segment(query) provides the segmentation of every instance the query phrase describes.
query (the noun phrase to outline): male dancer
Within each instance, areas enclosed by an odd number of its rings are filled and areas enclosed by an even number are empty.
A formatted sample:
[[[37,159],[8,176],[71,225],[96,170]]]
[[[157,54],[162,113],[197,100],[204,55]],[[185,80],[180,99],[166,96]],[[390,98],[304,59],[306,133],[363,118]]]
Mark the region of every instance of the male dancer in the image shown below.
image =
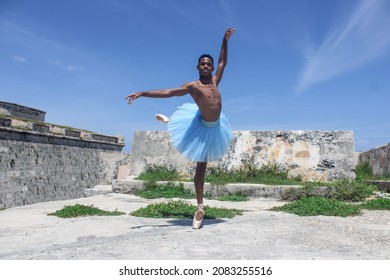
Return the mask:
[[[212,57],[207,54],[201,55],[198,61],[199,80],[186,83],[180,87],[168,89],[142,91],[130,94],[127,97],[129,106],[136,99],[140,97],[165,98],[176,96],[191,95],[196,104],[187,103],[179,107],[170,119],[165,116],[160,114],[156,115],[156,118],[168,124],[168,131],[170,135],[172,144],[181,153],[191,160],[197,162],[196,171],[194,181],[198,206],[193,221],[193,228],[197,229],[200,228],[204,215],[203,198],[204,178],[208,161],[214,161],[220,159],[228,148],[233,137],[229,123],[222,111],[222,101],[218,86],[222,78],[225,67],[227,63],[228,51],[228,41],[235,31],[233,28],[229,28],[224,35],[220,52],[216,74],[212,76],[214,69],[214,62]]]

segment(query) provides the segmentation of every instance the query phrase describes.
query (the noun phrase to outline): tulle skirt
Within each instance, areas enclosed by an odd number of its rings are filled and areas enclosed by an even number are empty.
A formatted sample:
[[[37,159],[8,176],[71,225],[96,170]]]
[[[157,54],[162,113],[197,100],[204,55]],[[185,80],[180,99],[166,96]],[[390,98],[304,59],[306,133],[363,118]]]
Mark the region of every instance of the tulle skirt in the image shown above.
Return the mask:
[[[196,104],[189,103],[185,103],[176,110],[171,117],[168,123],[168,132],[169,132],[172,145],[182,154],[192,161],[197,162],[206,162],[219,160],[227,150],[233,138],[233,134],[227,119],[222,112],[218,121],[210,122],[203,120],[200,112]]]

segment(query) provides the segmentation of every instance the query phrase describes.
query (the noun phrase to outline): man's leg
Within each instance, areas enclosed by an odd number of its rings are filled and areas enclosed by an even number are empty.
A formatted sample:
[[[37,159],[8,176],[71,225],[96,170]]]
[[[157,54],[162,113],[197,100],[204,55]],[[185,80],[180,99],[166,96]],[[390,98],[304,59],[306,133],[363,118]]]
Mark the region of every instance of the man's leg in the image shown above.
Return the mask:
[[[197,202],[199,204],[203,204],[203,199],[204,179],[206,171],[207,163],[207,162],[197,162],[196,171],[194,181],[195,188],[196,192]]]
[[[201,226],[201,225],[204,215],[203,199],[204,179],[206,170],[207,162],[198,162],[196,167],[196,171],[194,181],[195,188],[198,206],[197,205],[197,210],[194,217],[193,224],[193,228],[198,230]]]
[[[156,121],[157,120],[167,124],[168,123],[170,119],[166,116],[162,114],[156,114],[155,119],[156,117]]]

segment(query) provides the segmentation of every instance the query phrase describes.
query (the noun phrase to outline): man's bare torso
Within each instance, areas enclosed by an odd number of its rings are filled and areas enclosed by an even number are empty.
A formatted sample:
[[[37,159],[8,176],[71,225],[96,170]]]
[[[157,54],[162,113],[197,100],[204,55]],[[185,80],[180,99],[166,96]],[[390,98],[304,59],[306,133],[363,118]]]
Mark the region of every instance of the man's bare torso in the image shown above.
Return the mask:
[[[217,87],[214,79],[213,78],[211,84],[204,84],[200,81],[195,81],[188,84],[188,88],[190,89],[190,93],[195,102],[199,108],[199,109],[202,114],[202,118],[206,121],[216,121],[220,117],[222,101],[221,100],[221,95]]]

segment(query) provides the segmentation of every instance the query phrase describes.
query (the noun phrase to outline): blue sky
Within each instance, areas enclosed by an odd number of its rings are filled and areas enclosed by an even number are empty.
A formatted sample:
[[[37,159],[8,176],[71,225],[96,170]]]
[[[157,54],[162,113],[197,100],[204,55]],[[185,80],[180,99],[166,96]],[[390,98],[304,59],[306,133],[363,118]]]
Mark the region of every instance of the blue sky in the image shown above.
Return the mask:
[[[28,106],[46,111],[46,122],[95,131],[104,134],[125,136],[126,144],[124,151],[130,151],[134,130],[165,130],[165,125],[154,120],[155,113],[171,114],[181,103],[193,101],[189,96],[162,99],[140,98],[129,107],[124,99],[127,94],[141,90],[176,87],[198,78],[196,63],[200,53],[211,53],[217,60],[224,32],[229,26],[238,29],[229,42],[229,59],[220,87],[223,98],[223,109],[234,130],[354,130],[356,152],[390,143],[390,2],[385,0],[196,0],[66,0],[0,0],[0,100]]]

